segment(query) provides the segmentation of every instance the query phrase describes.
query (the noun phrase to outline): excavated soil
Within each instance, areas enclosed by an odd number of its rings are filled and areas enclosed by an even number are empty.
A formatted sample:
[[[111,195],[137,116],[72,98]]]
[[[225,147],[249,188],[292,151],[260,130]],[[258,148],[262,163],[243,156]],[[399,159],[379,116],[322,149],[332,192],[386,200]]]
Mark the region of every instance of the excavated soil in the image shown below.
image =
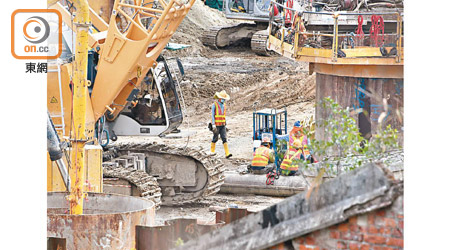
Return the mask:
[[[210,49],[203,46],[203,45],[200,39],[203,33],[209,29],[209,27],[216,26],[228,25],[238,22],[232,20],[226,19],[223,13],[218,10],[210,8],[201,1],[195,1],[188,14],[181,23],[169,42],[190,45],[190,47],[182,50],[170,52],[170,54],[174,56],[205,56],[209,54]]]

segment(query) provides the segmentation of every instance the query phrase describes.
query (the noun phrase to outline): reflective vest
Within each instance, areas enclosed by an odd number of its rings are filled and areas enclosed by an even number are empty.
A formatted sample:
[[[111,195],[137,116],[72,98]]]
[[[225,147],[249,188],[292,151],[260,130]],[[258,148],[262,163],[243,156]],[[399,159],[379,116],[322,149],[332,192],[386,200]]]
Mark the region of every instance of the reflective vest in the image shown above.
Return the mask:
[[[303,156],[305,157],[305,161],[307,159],[310,154],[310,152],[308,148],[308,140],[306,135],[302,135],[300,138],[300,141],[302,142],[303,152]]]
[[[289,147],[289,149],[286,153],[282,162],[280,168],[284,170],[297,171],[298,169],[298,164],[292,165],[292,161],[295,159],[301,159],[300,156],[302,152],[302,150],[301,149],[297,150],[293,147]]]
[[[289,137],[289,143],[290,149],[293,145],[293,141],[294,143],[295,139],[299,139],[302,142],[303,154],[305,158],[306,159],[310,154],[310,152],[308,148],[308,140],[307,136],[303,134],[299,137],[296,137],[292,132]]]
[[[263,167],[267,166],[269,161],[270,155],[270,149],[264,146],[261,146],[255,150],[253,154],[253,159],[251,163],[252,166],[259,167]]]
[[[300,139],[300,137],[296,137],[295,135],[296,134],[291,131],[289,134],[289,145],[292,146],[293,146],[293,142],[297,139]]]
[[[223,107],[224,107],[223,111],[220,107],[220,106],[217,101],[214,102],[215,106],[215,116],[214,114],[215,124],[217,126],[224,126],[226,122],[225,120],[226,112],[226,106],[224,102]]]

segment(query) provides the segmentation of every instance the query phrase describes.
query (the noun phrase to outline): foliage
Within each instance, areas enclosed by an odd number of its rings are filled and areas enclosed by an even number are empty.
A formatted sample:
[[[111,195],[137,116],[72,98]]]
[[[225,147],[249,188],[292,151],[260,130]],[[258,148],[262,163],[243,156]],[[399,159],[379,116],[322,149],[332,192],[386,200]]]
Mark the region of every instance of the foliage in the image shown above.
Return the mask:
[[[399,148],[397,140],[398,136],[398,132],[389,125],[384,130],[380,128],[380,132],[372,136],[371,140],[367,140],[361,136],[357,123],[351,116],[349,107],[344,109],[331,98],[324,98],[319,104],[327,116],[323,121],[317,121],[317,126],[322,128],[327,136],[327,140],[316,140],[311,132],[307,126],[303,130],[311,141],[310,149],[315,157],[321,162],[321,167],[325,168],[326,172],[339,175],[342,169],[345,171],[352,170],[362,165],[363,159],[373,159],[373,157],[390,150]],[[299,164],[299,168],[306,168],[309,166],[306,161],[298,160],[292,164]],[[283,159],[285,151],[277,150],[278,157]],[[277,145],[279,149],[287,142],[278,142],[280,146]]]
[[[288,142],[283,140],[277,140],[276,142],[276,146],[277,150],[276,152],[278,159],[283,159],[287,148],[288,146]]]
[[[175,243],[175,247],[178,247],[184,245],[184,241],[179,237],[176,241]]]
[[[387,125],[386,129],[382,130],[381,131],[380,133],[373,135],[369,142],[368,141],[367,149],[365,152],[366,155],[370,157],[371,156],[375,156],[381,153],[384,153],[392,149],[400,148],[397,140],[398,138],[398,131],[395,129],[391,128],[391,125]]]
[[[318,121],[318,126],[324,128],[324,133],[330,137],[326,141],[318,140],[312,140],[311,147],[314,151],[316,155],[326,162],[333,159],[333,156],[337,158],[337,169],[339,169],[341,158],[351,155],[357,155],[363,152],[364,150],[362,146],[366,143],[365,139],[360,135],[356,121],[351,117],[349,108],[343,109],[331,98],[324,98],[319,104],[324,110],[325,114],[328,114],[328,117],[322,121]],[[354,169],[355,166],[350,166],[350,169]],[[327,167],[333,167],[328,164]]]

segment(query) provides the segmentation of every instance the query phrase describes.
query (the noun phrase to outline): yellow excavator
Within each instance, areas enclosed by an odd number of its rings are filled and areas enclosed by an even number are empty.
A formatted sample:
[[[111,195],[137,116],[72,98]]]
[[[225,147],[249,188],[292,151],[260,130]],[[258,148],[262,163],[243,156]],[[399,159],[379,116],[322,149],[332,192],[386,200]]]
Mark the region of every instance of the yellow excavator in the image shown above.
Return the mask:
[[[269,14],[270,0],[223,0],[223,11],[227,19],[243,21],[233,25],[210,27],[203,35],[201,39],[204,45],[217,49],[224,48],[230,45],[236,45],[246,41],[250,41],[250,46],[252,51],[259,55],[268,56],[271,54],[267,49],[267,45],[269,33],[267,29],[269,21]]]
[[[59,10],[64,24],[62,29],[63,43],[61,56],[56,60],[49,61],[47,86],[48,100],[48,131],[47,191],[69,191],[70,214],[83,214],[83,203],[87,191],[123,193],[152,199],[157,204],[180,204],[193,201],[206,195],[217,193],[224,181],[223,166],[220,160],[198,149],[154,144],[129,144],[112,147],[104,145],[104,138],[114,140],[117,135],[155,136],[169,133],[177,129],[183,119],[180,100],[181,94],[175,68],[180,72],[184,71],[179,61],[174,68],[160,54],[195,1],[169,0],[116,0],[112,6],[108,25],[85,0],[68,1],[48,1],[49,8]]]

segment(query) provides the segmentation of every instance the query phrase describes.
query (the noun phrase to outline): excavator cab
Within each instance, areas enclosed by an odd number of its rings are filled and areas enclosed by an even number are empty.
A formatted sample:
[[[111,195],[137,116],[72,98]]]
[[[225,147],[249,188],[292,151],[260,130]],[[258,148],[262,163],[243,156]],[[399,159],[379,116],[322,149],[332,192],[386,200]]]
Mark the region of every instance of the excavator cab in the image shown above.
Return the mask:
[[[115,136],[134,136],[138,135],[151,136],[159,136],[174,132],[179,132],[178,128],[181,124],[183,120],[183,113],[181,108],[179,91],[179,80],[173,66],[171,67],[168,62],[164,57],[160,56],[157,61],[159,65],[149,70],[140,87],[135,93],[131,93],[127,100],[128,104],[126,106],[117,118],[111,122],[107,122],[107,127],[112,139]],[[178,59],[175,64],[180,76],[184,75],[183,67],[181,63]]]
[[[261,22],[267,22],[269,17],[270,0],[225,0],[224,3],[225,14],[227,18]]]

